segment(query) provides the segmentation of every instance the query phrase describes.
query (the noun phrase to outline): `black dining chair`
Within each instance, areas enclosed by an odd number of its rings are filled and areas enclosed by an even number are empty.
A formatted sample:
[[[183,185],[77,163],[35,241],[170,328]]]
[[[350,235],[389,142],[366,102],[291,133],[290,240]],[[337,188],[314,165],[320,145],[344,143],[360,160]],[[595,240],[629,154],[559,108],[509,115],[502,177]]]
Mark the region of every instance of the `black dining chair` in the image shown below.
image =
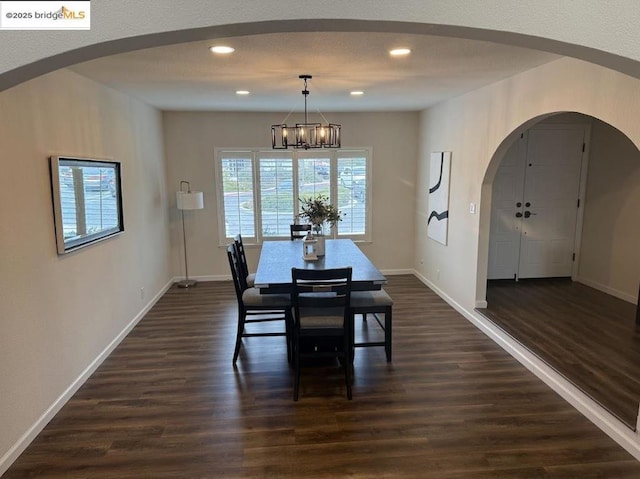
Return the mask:
[[[238,306],[238,320],[236,340],[233,358],[233,365],[237,361],[242,343],[242,338],[274,336],[282,336],[286,337],[287,355],[289,363],[292,357],[291,344],[293,322],[291,308],[291,298],[289,294],[261,294],[258,289],[248,287],[240,271],[240,261],[235,242],[227,246],[227,253],[235,289]],[[272,321],[284,321],[285,330],[276,332],[250,332],[246,330],[246,325],[252,323],[262,323]]]
[[[377,323],[384,332],[384,341],[365,341],[355,342],[355,331],[351,330],[352,343],[353,347],[367,347],[384,346],[387,362],[391,362],[392,358],[392,311],[393,301],[385,289],[371,291],[356,291],[352,292],[351,297],[350,311],[353,316],[362,314],[363,322],[367,322],[367,316],[371,313]],[[380,314],[384,314],[384,325],[380,319]],[[355,325],[355,318],[351,321],[351,325]],[[352,352],[352,361],[354,356]]]
[[[347,398],[352,400],[352,381],[351,374],[352,362],[350,358],[351,349],[350,330],[350,304],[352,273],[352,267],[332,269],[302,269],[292,268],[292,302],[294,313],[293,339],[294,391],[293,399],[297,402],[299,395],[301,359],[336,358],[341,361],[344,369]]]
[[[242,268],[241,272],[244,276],[248,287],[253,287],[255,283],[255,273],[249,273],[248,265],[247,261],[243,242],[241,234],[235,236],[234,240],[238,254],[239,259],[239,263]]]
[[[307,233],[311,231],[311,224],[290,224],[290,238],[292,241],[295,240],[304,239],[307,235]]]

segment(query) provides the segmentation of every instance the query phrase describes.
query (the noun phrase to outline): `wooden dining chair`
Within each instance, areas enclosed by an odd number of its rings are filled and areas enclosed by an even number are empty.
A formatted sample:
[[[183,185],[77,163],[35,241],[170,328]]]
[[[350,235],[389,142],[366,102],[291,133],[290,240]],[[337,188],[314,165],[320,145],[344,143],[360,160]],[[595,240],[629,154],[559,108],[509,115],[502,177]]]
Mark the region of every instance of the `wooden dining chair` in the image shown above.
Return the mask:
[[[249,273],[248,265],[242,238],[241,234],[235,235],[234,241],[236,246],[236,250],[238,253],[239,263],[242,269],[241,273],[243,274],[248,287],[253,287],[255,283],[255,273]]]
[[[295,240],[304,239],[309,231],[311,231],[311,224],[290,224],[290,238],[292,241]]]
[[[292,302],[294,313],[293,339],[294,391],[293,399],[297,402],[299,395],[301,360],[309,358],[339,358],[344,368],[346,390],[348,399],[352,399],[352,383],[351,374],[352,362],[350,358],[351,349],[350,330],[350,304],[352,273],[352,267],[332,269],[302,269],[292,268]]]
[[[240,261],[235,242],[227,246],[227,253],[238,304],[238,320],[236,340],[233,358],[233,365],[237,361],[242,343],[242,338],[253,337],[282,336],[286,337],[287,355],[288,361],[291,362],[292,356],[291,345],[293,320],[291,310],[291,298],[289,294],[261,294],[258,289],[248,287],[240,270]],[[276,332],[250,332],[246,330],[246,325],[252,323],[262,323],[272,321],[284,321],[285,330]]]
[[[384,346],[387,362],[391,362],[392,358],[392,311],[393,301],[385,289],[372,291],[358,291],[352,292],[351,297],[350,311],[353,316],[358,315],[362,315],[363,321],[367,322],[367,317],[371,314],[377,323],[384,332],[384,341],[365,341],[355,342],[355,330],[351,331],[352,347],[367,347]],[[381,321],[379,315],[384,314],[384,325]],[[350,324],[354,327],[355,322],[354,318]],[[352,352],[352,361],[354,356]]]

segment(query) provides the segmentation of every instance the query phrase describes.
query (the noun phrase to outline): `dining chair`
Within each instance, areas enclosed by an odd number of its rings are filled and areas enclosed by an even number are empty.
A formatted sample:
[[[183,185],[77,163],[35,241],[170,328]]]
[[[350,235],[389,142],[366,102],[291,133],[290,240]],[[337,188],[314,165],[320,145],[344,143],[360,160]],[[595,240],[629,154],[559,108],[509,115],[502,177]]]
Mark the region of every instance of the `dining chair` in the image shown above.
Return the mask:
[[[355,315],[361,315],[365,323],[369,314],[373,315],[374,319],[384,332],[384,341],[367,341],[355,342],[355,331],[351,330],[352,347],[367,347],[384,346],[387,362],[391,362],[392,358],[392,311],[393,301],[385,289],[370,291],[358,291],[352,292],[351,296],[350,311],[354,318],[350,323],[353,329],[355,322]],[[379,314],[384,314],[384,325],[380,319]],[[355,355],[354,352],[352,352],[352,361]]]
[[[309,231],[311,231],[311,224],[290,224],[290,238],[292,241],[295,240],[304,239]]]
[[[238,254],[239,263],[243,271],[241,271],[245,278],[248,287],[253,287],[255,283],[255,273],[249,273],[248,265],[242,238],[241,234],[239,234],[234,237],[234,240]]]
[[[258,289],[248,287],[240,271],[240,261],[235,243],[227,245],[227,253],[235,289],[238,306],[238,320],[236,340],[233,358],[233,365],[237,361],[242,343],[242,338],[253,337],[282,336],[286,337],[287,355],[288,361],[291,362],[292,357],[291,344],[293,320],[291,310],[291,298],[289,294],[261,294]],[[246,325],[252,323],[262,323],[272,321],[284,321],[285,331],[271,332],[250,332],[246,330]]]
[[[352,362],[350,358],[351,346],[350,333],[350,304],[352,267],[331,269],[304,269],[292,268],[292,302],[294,313],[293,342],[294,390],[293,399],[297,402],[299,395],[301,359],[336,358],[340,360],[344,369],[347,398],[352,400],[352,380],[351,376]]]

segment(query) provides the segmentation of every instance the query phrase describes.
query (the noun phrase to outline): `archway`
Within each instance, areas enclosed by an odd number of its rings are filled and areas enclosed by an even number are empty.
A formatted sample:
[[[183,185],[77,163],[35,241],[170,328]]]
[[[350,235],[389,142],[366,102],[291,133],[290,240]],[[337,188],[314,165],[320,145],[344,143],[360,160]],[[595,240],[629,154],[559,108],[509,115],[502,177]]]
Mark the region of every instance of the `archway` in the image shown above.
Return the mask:
[[[52,43],[38,31],[4,31],[6,53],[0,61],[0,91],[45,73],[77,63],[108,55],[156,46],[214,38],[266,33],[316,31],[387,32],[449,36],[500,43],[546,51],[584,60],[640,78],[640,63],[633,47],[637,41],[634,30],[618,30],[614,39],[605,25],[619,26],[619,18],[634,18],[633,6],[620,6],[593,15],[601,25],[594,30],[603,34],[593,34],[594,28],[587,28],[592,21],[566,23],[568,19],[585,18],[585,6],[557,5],[552,19],[540,8],[524,4],[511,6],[510,15],[499,16],[483,5],[465,5],[464,9],[425,4],[408,5],[401,11],[387,4],[372,5],[364,0],[356,0],[331,11],[329,19],[325,4],[307,5],[292,9],[288,2],[271,2],[268,8],[238,8],[237,2],[219,1],[213,13],[209,1],[192,1],[188,7],[173,8],[168,16],[163,7],[144,2],[128,3],[125,9],[99,4],[92,9],[92,18],[100,26],[80,36],[73,32],[60,32]]]
[[[582,240],[577,245],[575,273],[571,278],[542,280],[506,281],[490,281],[487,290],[487,307],[483,312],[493,323],[553,368],[632,429],[636,427],[640,382],[635,381],[635,372],[640,365],[635,323],[638,283],[640,279],[640,255],[634,246],[640,233],[637,223],[637,213],[632,205],[640,204],[640,151],[626,135],[611,125],[595,118],[575,113],[572,119],[590,123],[590,141],[586,152],[590,158],[582,207],[584,211],[581,229]],[[498,168],[493,160],[501,162],[506,148],[519,137],[520,128],[501,143],[492,161],[484,182],[493,184]],[[534,119],[536,123],[551,122],[563,116],[556,114]]]

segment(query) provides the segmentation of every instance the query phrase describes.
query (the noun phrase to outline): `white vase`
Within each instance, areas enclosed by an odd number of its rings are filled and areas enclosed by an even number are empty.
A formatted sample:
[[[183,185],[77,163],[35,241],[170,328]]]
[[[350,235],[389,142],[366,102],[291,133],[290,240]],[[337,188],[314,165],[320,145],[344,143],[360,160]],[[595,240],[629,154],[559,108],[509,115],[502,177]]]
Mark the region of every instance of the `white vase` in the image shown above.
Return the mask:
[[[316,248],[316,254],[319,258],[325,255],[325,237],[324,235],[320,235],[315,237],[317,239]]]
[[[316,254],[319,258],[325,255],[325,237],[323,228],[323,224],[312,228],[314,238],[317,240],[316,247]]]

